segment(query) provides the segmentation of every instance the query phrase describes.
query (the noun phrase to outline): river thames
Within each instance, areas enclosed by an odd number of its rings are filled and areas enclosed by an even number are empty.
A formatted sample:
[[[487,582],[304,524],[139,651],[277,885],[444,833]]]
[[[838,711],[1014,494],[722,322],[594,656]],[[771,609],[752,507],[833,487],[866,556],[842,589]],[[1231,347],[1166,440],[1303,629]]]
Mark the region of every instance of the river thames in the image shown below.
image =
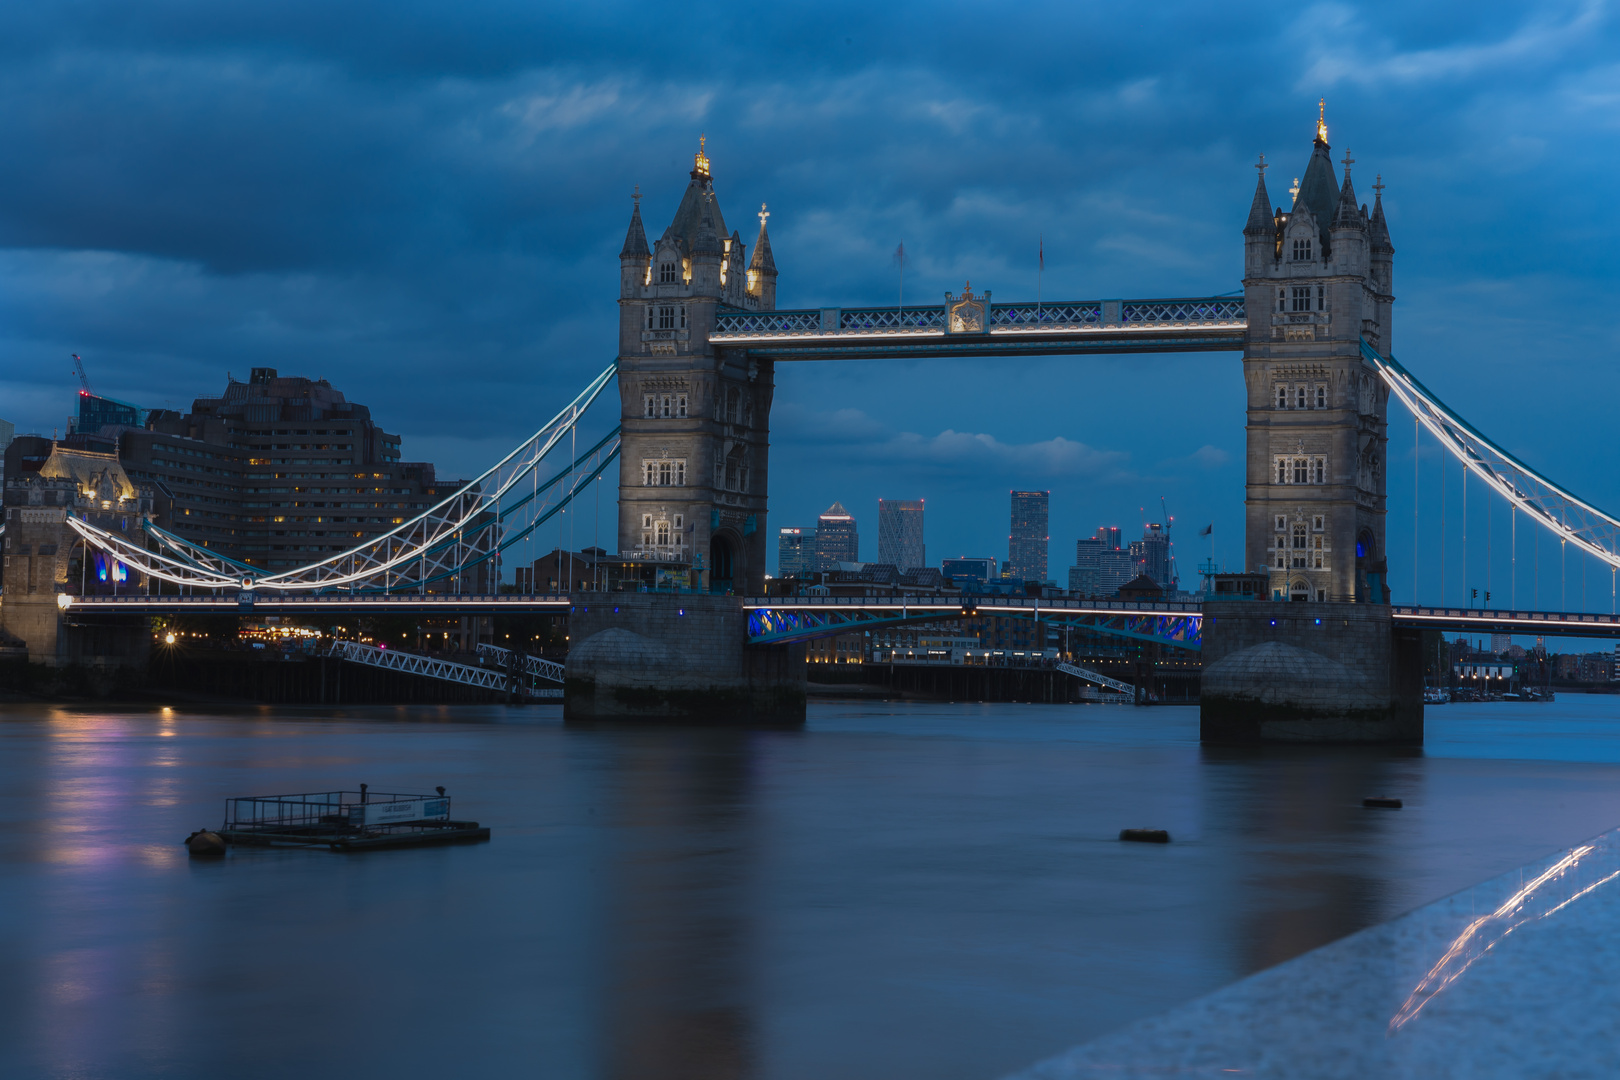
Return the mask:
[[[804,731],[567,729],[557,707],[138,711],[0,706],[0,1071],[7,1078],[531,1076],[554,1078],[989,1079],[1620,824],[1620,698],[1567,696],[1554,703],[1431,706],[1422,750],[1201,749],[1195,708],[814,702]],[[194,828],[219,826],[226,796],[354,788],[363,781],[384,792],[450,791],[455,814],[493,827],[489,844],[369,853],[234,849],[223,862],[190,862],[180,841]],[[1168,828],[1170,846],[1120,844],[1125,826]],[[1363,809],[1368,794],[1403,798],[1400,811]]]

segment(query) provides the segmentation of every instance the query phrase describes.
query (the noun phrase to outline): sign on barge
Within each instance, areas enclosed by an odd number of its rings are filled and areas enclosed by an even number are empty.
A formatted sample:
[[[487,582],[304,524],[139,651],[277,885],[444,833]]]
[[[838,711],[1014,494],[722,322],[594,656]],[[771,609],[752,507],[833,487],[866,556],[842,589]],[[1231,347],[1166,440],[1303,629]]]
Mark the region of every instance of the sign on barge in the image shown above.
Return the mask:
[[[490,838],[490,829],[472,821],[453,820],[451,816],[451,801],[441,786],[435,795],[370,792],[363,783],[358,790],[234,798],[226,800],[225,824],[218,834],[228,845],[324,847],[339,851],[356,851],[382,848],[485,841]]]

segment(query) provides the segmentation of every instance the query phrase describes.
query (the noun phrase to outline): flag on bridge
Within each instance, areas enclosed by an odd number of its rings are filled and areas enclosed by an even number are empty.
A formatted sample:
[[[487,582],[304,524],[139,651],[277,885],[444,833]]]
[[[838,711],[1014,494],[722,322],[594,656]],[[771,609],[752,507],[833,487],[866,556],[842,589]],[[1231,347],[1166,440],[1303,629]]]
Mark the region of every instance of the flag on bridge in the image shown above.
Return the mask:
[[[1212,523],[1198,534],[1201,537],[1212,535],[1213,529],[1213,525]]]

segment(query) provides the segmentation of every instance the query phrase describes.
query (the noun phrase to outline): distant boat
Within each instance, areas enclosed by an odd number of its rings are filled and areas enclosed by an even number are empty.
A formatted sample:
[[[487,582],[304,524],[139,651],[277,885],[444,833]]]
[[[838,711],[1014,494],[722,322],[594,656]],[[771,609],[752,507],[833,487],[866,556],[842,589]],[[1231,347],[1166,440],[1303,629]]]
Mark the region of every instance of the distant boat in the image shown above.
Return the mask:
[[[1437,705],[1442,704],[1448,704],[1451,700],[1449,692],[1443,689],[1426,689],[1424,693],[1424,703]]]

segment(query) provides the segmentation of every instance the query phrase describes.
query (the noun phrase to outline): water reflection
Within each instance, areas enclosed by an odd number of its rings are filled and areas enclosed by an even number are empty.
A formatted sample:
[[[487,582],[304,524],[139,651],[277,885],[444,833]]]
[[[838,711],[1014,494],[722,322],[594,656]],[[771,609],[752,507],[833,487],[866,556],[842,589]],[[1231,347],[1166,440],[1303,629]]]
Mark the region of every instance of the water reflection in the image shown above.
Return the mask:
[[[750,1010],[751,869],[756,862],[753,781],[755,739],[766,737],[744,732],[705,731],[684,733],[642,732],[609,746],[613,801],[609,809],[616,846],[608,864],[607,962],[602,1052],[605,1076],[637,1080],[742,1080],[755,1074],[757,1021]]]
[[[1238,967],[1251,971],[1273,966],[1389,917],[1387,885],[1398,869],[1383,843],[1389,812],[1364,809],[1361,799],[1371,794],[1399,793],[1405,785],[1404,768],[1416,755],[1406,750],[1347,747],[1205,747],[1201,753],[1211,772],[1206,787],[1208,820],[1232,823],[1247,836],[1244,859],[1231,867]]]

